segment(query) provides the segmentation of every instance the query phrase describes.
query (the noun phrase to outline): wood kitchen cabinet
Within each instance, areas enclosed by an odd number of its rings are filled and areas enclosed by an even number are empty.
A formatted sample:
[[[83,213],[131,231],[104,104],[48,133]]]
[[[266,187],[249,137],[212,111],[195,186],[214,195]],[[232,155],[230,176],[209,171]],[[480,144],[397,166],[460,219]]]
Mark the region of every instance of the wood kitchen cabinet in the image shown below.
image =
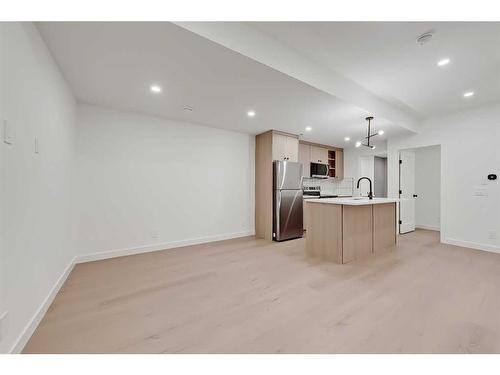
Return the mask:
[[[328,149],[323,147],[315,146],[311,146],[311,162],[326,164],[327,164],[328,160]]]
[[[341,150],[336,150],[335,153],[335,177],[341,179],[345,178],[344,177],[344,158],[343,151]]]
[[[281,133],[272,133],[272,154],[273,160],[283,160],[297,162],[298,160],[298,150],[299,142],[297,136],[291,136],[285,135]]]
[[[379,198],[372,201],[367,199],[364,203],[354,200],[333,200],[311,199],[305,201],[307,219],[306,224],[307,235],[306,240],[306,248],[307,254],[337,263],[348,263],[371,255],[375,253],[381,253],[392,250],[396,244],[396,201],[389,199]]]
[[[344,160],[343,149],[338,147],[314,144],[306,141],[300,141],[298,150],[299,150],[298,160],[303,166],[303,174],[306,178],[310,176],[310,162],[326,164],[329,166],[329,177],[334,177],[340,179],[344,179]]]
[[[310,175],[311,149],[311,146],[307,144],[301,143],[299,143],[299,149],[298,160],[303,166],[303,176],[305,177],[309,177]]]

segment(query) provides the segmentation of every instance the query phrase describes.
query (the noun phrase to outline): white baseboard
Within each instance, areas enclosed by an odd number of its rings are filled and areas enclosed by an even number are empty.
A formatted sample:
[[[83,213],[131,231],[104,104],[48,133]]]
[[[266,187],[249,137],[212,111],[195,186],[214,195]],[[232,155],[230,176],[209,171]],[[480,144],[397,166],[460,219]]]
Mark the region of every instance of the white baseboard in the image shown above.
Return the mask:
[[[453,239],[451,238],[446,238],[441,242],[448,244],[463,247],[469,248],[486,251],[496,253],[500,253],[500,247],[488,244],[485,244],[467,241]]]
[[[67,266],[50,291],[32,318],[26,326],[12,347],[9,353],[20,353],[32,335],[47,311],[62,286],[71,272],[75,264],[80,263],[123,256],[163,250],[179,247],[199,244],[229,239],[254,235],[255,231],[244,231],[234,233],[211,236],[187,240],[175,241],[159,244],[147,245],[138,247],[114,250],[95,253],[75,257]],[[492,252],[496,253],[500,253],[500,247],[491,245],[446,238],[443,242],[447,244],[470,248]],[[428,227],[418,226],[420,228],[433,230]]]
[[[23,349],[45,315],[57,294],[76,264],[81,263],[124,256],[162,250],[211,242],[236,238],[254,235],[254,231],[239,232],[186,240],[169,242],[160,244],[147,245],[138,247],[123,249],[107,251],[79,256],[76,257],[70,262],[38,309],[16,341],[9,352],[12,353],[21,353]]]
[[[109,250],[82,255],[76,257],[76,263],[82,263],[118,257],[138,254],[163,250],[180,247],[200,244],[217,241],[255,235],[255,231],[247,231],[224,234],[204,237],[193,239],[174,241],[164,243],[143,245],[136,247],[112,250]]]
[[[420,225],[416,225],[416,228],[421,229],[436,231],[440,231],[440,228],[436,226]]]
[[[23,349],[29,340],[43,318],[56,296],[62,286],[73,269],[75,264],[75,258],[73,258],[56,282],[52,288],[49,293],[26,326],[14,344],[9,352],[14,354],[21,353]]]

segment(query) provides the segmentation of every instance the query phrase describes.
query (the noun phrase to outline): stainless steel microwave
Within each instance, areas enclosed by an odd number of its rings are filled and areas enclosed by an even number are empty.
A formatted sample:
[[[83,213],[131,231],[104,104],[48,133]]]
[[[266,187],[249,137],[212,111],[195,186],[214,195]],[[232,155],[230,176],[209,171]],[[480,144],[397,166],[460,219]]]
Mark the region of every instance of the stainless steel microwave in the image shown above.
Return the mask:
[[[327,164],[324,164],[311,162],[310,165],[310,176],[316,178],[327,178],[329,174],[328,173],[329,168]]]

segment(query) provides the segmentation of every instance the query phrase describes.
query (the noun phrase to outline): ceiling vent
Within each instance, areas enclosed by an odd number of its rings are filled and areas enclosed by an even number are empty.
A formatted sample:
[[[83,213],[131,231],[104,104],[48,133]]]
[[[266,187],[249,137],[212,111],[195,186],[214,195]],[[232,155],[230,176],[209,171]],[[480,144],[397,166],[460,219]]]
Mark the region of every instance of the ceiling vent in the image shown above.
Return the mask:
[[[422,34],[418,37],[416,41],[418,45],[423,45],[427,43],[432,39],[434,32],[435,31],[431,30]]]

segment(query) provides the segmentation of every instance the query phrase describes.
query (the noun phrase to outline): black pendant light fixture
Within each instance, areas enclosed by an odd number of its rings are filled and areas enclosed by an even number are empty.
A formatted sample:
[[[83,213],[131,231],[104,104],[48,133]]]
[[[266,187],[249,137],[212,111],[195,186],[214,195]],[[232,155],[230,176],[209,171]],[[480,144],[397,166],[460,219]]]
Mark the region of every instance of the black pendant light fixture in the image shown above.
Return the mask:
[[[385,132],[381,130],[375,133],[371,134],[371,121],[374,119],[373,116],[369,116],[364,119],[368,121],[368,126],[367,137],[365,137],[366,143],[364,143],[360,141],[356,142],[355,146],[358,147],[363,146],[368,147],[375,150],[375,146],[370,144],[370,142],[371,138],[377,135],[381,135]]]

